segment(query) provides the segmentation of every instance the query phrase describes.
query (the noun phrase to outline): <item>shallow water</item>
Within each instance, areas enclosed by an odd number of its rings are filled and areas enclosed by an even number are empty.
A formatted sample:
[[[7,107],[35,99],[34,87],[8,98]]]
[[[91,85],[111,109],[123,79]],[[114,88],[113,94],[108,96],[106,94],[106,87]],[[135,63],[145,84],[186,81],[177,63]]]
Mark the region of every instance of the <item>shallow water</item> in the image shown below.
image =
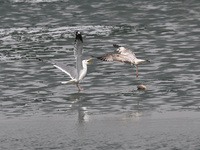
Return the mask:
[[[104,0],[100,2],[96,1],[88,2],[61,0],[2,0],[0,4],[0,64],[0,109],[1,149],[67,149],[113,149],[198,149],[200,134],[198,130],[200,122],[199,113],[200,81],[199,58],[200,22],[199,1],[161,1],[157,2],[143,1],[117,1],[113,2]],[[82,32],[84,43],[84,59],[89,58],[93,55],[100,56],[106,53],[112,53],[115,49],[112,44],[119,44],[133,50],[137,57],[151,60],[151,63],[139,65],[139,77],[136,78],[135,68],[128,65],[117,63],[103,62],[93,59],[93,65],[88,66],[88,73],[81,85],[85,90],[78,93],[75,85],[63,85],[59,82],[69,80],[67,76],[55,68],[47,61],[54,60],[72,65],[74,64],[73,49],[74,33],[78,30]],[[137,91],[137,85],[142,84],[147,86],[147,91]],[[45,62],[38,61],[36,57],[43,58]]]

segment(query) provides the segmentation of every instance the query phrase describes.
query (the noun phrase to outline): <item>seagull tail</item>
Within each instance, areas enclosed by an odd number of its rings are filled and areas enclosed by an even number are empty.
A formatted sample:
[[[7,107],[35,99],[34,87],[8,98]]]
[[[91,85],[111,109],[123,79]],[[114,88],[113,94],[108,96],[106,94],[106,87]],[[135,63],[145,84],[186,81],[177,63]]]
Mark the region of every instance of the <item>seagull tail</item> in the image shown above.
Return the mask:
[[[146,62],[152,62],[150,60],[146,60]]]
[[[137,59],[137,64],[141,64],[145,62],[151,62],[149,60],[139,59]]]

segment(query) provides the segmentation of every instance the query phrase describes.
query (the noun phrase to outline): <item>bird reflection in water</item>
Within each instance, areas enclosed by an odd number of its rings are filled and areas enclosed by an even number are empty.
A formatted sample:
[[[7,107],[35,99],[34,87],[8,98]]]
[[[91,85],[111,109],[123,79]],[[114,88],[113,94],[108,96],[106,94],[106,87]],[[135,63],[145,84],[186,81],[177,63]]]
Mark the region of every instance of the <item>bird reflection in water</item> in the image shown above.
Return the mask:
[[[138,100],[135,106],[134,104],[134,107],[135,111],[134,112],[130,111],[132,112],[128,112],[124,115],[126,116],[123,116],[122,120],[129,120],[130,119],[139,120],[142,115],[141,111],[140,110],[140,104]]]
[[[77,93],[73,93],[75,94],[72,94],[70,99],[73,100],[72,104],[70,106],[71,110],[77,110],[78,114],[78,120],[79,124],[81,124],[89,121],[90,119],[90,114],[89,116],[87,106],[83,105],[84,98],[85,98],[83,94]]]

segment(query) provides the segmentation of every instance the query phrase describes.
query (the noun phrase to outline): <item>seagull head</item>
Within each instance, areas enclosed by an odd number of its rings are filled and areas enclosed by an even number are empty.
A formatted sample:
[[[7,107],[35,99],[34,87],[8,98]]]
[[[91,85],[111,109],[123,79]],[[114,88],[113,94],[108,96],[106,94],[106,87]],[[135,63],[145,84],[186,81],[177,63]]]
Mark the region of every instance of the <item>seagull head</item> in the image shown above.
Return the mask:
[[[117,52],[122,53],[124,51],[125,51],[126,48],[124,47],[120,47],[115,51],[119,51]]]

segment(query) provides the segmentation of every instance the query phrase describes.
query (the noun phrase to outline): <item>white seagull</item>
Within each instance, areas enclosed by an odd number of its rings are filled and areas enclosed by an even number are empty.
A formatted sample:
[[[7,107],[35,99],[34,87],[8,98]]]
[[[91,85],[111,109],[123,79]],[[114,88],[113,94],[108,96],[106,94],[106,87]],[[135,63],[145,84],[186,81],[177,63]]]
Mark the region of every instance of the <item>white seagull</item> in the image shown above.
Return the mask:
[[[138,65],[143,63],[146,62],[150,62],[149,60],[139,59],[137,59],[135,54],[130,50],[124,47],[114,44],[113,46],[117,48],[117,50],[115,50],[119,53],[117,54],[109,54],[99,57],[95,57],[97,58],[104,61],[116,61],[118,62],[130,64],[135,66],[136,68],[136,73],[138,78]]]
[[[72,80],[62,82],[60,83],[67,84],[76,84],[76,87],[77,85],[79,91],[83,90],[85,90],[80,88],[80,81],[86,76],[87,72],[87,64],[91,64],[93,63],[89,62],[92,58],[91,58],[87,60],[82,60],[82,54],[83,44],[83,40],[80,32],[76,32],[75,42],[74,47],[74,52],[76,63],[76,68],[71,66],[65,65],[59,62],[55,62],[55,61],[52,62],[54,66],[68,75],[71,79]]]

